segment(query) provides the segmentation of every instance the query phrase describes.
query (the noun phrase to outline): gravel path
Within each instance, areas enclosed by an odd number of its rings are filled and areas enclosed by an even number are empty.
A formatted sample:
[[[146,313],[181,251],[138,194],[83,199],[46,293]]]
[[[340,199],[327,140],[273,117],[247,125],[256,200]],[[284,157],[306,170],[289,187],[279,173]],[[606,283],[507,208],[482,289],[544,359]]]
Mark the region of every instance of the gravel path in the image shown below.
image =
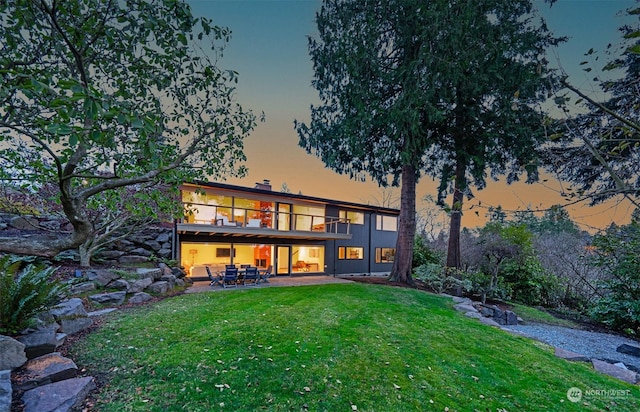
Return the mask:
[[[503,326],[504,329],[514,331],[536,339],[556,347],[559,347],[580,354],[587,357],[610,361],[623,362],[625,365],[637,368],[636,371],[640,371],[640,358],[633,356],[617,352],[616,350],[618,346],[625,343],[630,345],[639,346],[638,342],[630,339],[615,335],[541,324],[536,324],[533,323],[524,325]]]

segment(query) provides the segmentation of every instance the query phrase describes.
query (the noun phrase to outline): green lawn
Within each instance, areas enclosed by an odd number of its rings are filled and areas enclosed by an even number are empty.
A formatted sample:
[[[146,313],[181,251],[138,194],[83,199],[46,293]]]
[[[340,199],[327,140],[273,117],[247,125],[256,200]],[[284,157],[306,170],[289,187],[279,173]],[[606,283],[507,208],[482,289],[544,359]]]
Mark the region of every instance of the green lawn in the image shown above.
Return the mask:
[[[594,410],[640,411],[640,389],[594,372],[588,364],[569,362],[555,358],[550,348],[481,324],[454,311],[450,300],[414,290],[362,284],[332,284],[317,286],[247,289],[227,292],[180,295],[149,306],[118,312],[106,318],[101,328],[73,346],[71,356],[89,374],[100,377],[101,389],[95,410],[104,411],[301,411],[456,411],[585,411]],[[586,393],[581,402],[573,403],[567,400],[567,391],[573,386]]]

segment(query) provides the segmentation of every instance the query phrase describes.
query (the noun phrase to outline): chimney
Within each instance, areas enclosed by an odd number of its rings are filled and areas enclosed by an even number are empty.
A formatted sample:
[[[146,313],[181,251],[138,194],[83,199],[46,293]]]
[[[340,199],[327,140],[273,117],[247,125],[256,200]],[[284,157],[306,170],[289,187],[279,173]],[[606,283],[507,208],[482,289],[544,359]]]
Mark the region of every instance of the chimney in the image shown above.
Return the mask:
[[[272,187],[269,179],[264,179],[262,183],[258,182],[255,185],[255,189],[266,190],[271,191],[272,189]]]

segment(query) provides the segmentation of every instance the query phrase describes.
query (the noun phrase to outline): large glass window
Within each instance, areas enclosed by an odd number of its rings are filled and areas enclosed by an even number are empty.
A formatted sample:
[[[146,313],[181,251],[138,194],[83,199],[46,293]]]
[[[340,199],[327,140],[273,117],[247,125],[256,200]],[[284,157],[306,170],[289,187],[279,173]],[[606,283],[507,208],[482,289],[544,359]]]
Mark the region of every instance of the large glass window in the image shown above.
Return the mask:
[[[253,266],[264,269],[273,264],[273,246],[269,245],[253,244],[206,243],[186,242],[182,242],[180,246],[181,264],[190,277],[207,277],[206,269],[207,265],[212,273],[223,271],[226,265],[230,264],[234,264],[239,267],[243,265]]]
[[[324,272],[324,247],[320,246],[296,246],[298,245],[292,247],[292,272]]]
[[[231,222],[233,219],[231,214],[232,198],[224,196],[207,193],[198,193],[193,190],[182,190],[182,200],[185,205],[185,222],[190,223],[221,224],[221,222]]]
[[[325,232],[325,211],[323,207],[316,207],[297,205],[293,205],[293,212],[295,219],[295,225],[294,230],[301,231],[318,231]]]
[[[343,260],[359,260],[364,259],[364,247],[338,247],[338,259]]]
[[[340,220],[344,223],[348,222],[352,224],[357,224],[361,225],[364,224],[364,213],[360,212],[341,210],[339,212],[339,216]]]
[[[396,249],[394,248],[376,248],[375,251],[375,262],[378,263],[390,263],[394,262]]]
[[[383,231],[397,231],[397,216],[376,215],[376,230]]]

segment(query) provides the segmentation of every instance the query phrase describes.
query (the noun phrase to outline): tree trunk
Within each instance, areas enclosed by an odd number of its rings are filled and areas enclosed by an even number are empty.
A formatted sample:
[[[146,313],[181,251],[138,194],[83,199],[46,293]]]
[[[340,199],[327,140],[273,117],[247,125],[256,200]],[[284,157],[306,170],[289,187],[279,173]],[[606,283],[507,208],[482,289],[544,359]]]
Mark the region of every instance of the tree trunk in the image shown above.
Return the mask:
[[[396,246],[396,253],[389,280],[406,283],[413,286],[412,269],[413,251],[416,223],[415,215],[416,211],[416,172],[414,167],[410,165],[404,165],[402,169],[401,186],[401,203],[398,230],[398,236]]]
[[[88,245],[89,241],[89,239],[82,244],[78,247],[80,262],[80,266],[83,267],[90,267],[91,265],[92,249],[90,245]]]
[[[448,244],[446,264],[445,270],[453,276],[460,279],[460,275],[459,270],[461,266],[460,237],[462,212],[462,207],[464,198],[465,180],[465,166],[459,159],[456,164],[453,199],[452,203],[450,223],[450,230]],[[458,286],[454,292],[459,297],[462,293],[461,286]]]

